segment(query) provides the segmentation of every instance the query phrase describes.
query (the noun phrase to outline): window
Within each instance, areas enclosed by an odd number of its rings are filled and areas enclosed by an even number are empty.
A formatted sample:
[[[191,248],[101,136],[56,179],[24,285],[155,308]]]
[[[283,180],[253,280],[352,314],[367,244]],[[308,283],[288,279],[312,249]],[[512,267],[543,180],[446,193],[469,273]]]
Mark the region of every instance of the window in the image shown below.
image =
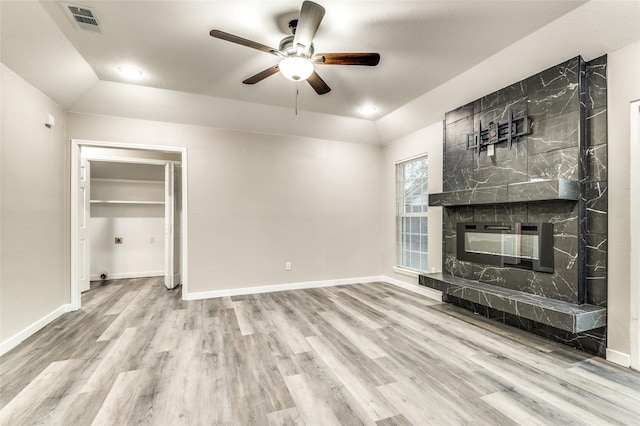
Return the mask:
[[[427,185],[428,181],[428,166],[427,155],[396,164],[397,224],[398,265],[413,270],[428,271],[427,263],[428,253],[427,245],[428,239],[427,227],[428,193]]]

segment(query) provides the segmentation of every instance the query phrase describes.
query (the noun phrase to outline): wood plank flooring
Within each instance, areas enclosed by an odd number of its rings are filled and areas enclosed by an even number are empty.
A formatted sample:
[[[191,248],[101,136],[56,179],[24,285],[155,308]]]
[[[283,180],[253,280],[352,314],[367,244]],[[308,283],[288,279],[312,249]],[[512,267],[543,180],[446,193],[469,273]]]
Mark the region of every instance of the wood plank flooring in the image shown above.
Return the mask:
[[[83,310],[62,316],[0,359],[0,425],[119,425],[130,424],[181,425],[450,425],[467,424],[510,425],[605,424],[640,425],[640,374],[607,362],[389,285],[374,283],[183,302],[178,291],[165,290],[159,279],[131,279],[92,284],[92,290],[83,295]]]

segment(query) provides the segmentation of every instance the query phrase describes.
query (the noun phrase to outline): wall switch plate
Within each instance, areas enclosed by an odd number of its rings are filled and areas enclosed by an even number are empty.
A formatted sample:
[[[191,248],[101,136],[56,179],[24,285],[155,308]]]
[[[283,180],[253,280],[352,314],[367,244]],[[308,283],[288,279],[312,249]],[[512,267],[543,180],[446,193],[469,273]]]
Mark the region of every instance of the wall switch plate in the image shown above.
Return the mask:
[[[286,262],[285,265],[285,270],[287,271],[291,271],[291,262]]]
[[[123,238],[121,237],[115,237],[115,244],[123,244]]]

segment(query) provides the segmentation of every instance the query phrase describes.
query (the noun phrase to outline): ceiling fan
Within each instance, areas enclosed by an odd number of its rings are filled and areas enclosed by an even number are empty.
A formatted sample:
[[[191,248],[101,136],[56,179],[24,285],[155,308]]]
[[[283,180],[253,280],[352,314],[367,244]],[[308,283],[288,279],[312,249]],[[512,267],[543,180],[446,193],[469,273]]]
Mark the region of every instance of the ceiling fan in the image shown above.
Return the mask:
[[[290,21],[289,26],[293,34],[282,39],[277,49],[231,34],[216,29],[209,31],[212,37],[224,40],[259,50],[277,56],[281,58],[279,63],[256,74],[243,81],[244,84],[255,84],[279,71],[287,78],[294,81],[307,80],[319,96],[328,93],[331,89],[315,70],[315,64],[334,65],[349,65],[376,66],[379,62],[381,56],[377,53],[314,53],[313,39],[325,13],[325,9],[318,4],[311,1],[303,1],[299,19]]]

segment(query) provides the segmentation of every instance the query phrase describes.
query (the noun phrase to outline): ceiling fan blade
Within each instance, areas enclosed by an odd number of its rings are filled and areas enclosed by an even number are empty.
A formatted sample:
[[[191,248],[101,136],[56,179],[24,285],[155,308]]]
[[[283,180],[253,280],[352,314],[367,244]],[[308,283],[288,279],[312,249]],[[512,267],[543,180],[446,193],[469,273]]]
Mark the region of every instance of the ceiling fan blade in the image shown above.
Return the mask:
[[[378,65],[381,56],[377,53],[320,53],[313,56],[313,61],[321,64],[332,65],[351,65],[374,66]]]
[[[210,31],[210,35],[213,37],[248,47],[279,56],[280,52],[276,49],[270,47],[238,36],[214,29]]]
[[[310,77],[307,80],[319,96],[327,93],[331,91],[331,89],[319,75],[314,71]]]
[[[266,69],[251,77],[250,77],[243,81],[243,84],[248,84],[250,85],[255,84],[272,75],[278,72],[279,70],[279,65],[277,64],[272,67]]]
[[[311,1],[304,1],[301,10],[294,37],[294,46],[301,46],[300,54],[308,51],[325,13],[325,9],[318,4]]]

